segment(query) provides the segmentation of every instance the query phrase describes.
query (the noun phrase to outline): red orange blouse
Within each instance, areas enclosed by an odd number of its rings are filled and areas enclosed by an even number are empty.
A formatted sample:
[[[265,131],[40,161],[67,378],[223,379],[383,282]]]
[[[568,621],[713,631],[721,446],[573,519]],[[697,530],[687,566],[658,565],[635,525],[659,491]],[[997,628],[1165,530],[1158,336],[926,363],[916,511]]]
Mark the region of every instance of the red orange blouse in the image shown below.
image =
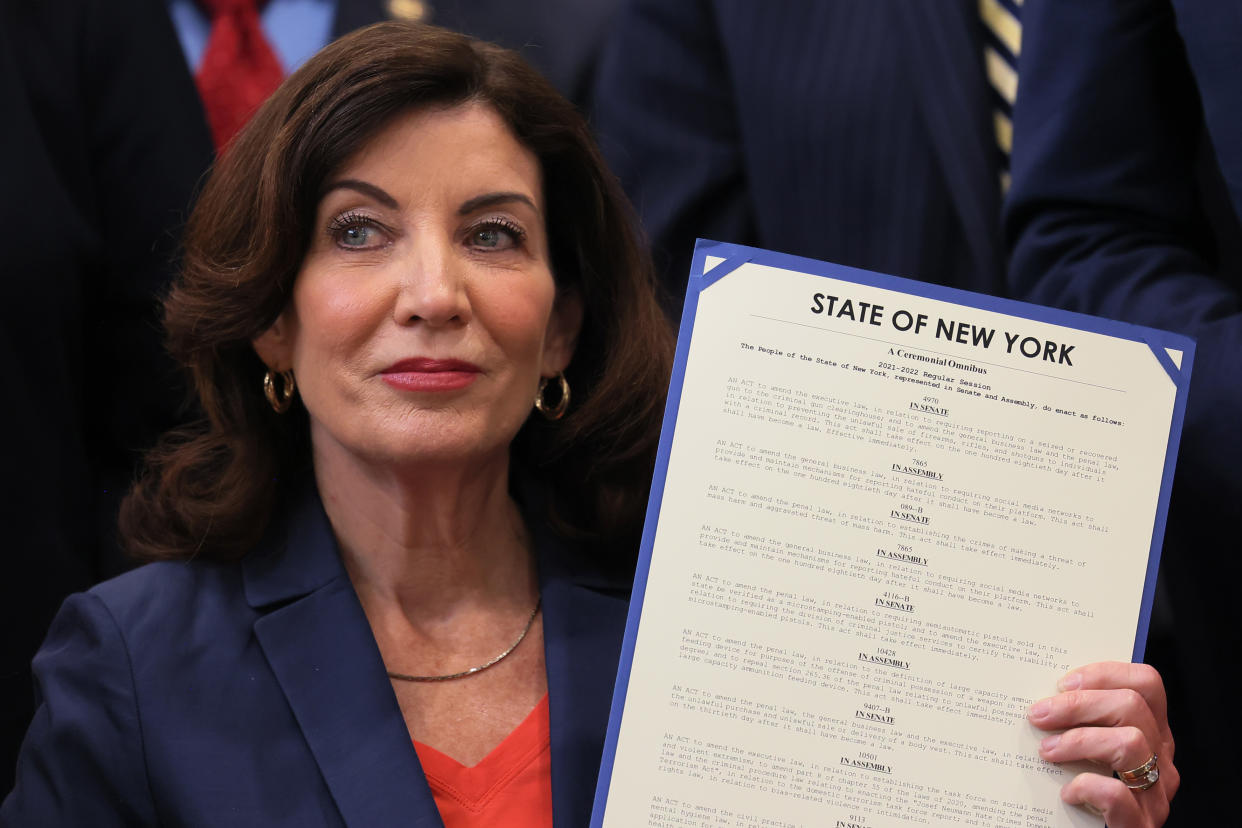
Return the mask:
[[[415,741],[414,745],[446,828],[492,828],[501,824],[509,828],[552,828],[551,766],[548,698],[546,694],[528,716],[490,753],[476,765],[468,767],[432,747]]]

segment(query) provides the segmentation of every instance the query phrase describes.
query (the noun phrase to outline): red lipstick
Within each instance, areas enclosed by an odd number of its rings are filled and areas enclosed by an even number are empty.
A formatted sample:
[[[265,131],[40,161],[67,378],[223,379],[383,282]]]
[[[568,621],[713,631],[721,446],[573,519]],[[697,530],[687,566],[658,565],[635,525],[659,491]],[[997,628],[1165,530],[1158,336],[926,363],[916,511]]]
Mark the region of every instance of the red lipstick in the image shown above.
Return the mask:
[[[398,361],[381,372],[382,380],[398,390],[416,392],[434,392],[458,390],[471,384],[481,371],[478,367],[465,361],[449,359],[411,358]]]

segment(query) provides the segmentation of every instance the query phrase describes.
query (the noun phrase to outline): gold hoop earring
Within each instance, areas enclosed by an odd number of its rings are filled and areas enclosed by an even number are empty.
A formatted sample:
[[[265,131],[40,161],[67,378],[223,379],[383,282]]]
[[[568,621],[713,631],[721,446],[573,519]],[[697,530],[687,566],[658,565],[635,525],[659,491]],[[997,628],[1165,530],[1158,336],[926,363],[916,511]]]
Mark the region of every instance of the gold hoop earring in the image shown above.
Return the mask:
[[[292,370],[279,372],[282,382],[282,390],[277,392],[273,378],[273,372],[269,369],[265,374],[263,380],[263,389],[265,397],[276,413],[284,413],[290,407],[296,386]]]
[[[556,379],[559,384],[559,392],[553,405],[545,401],[545,390],[549,384],[549,378],[541,378],[539,384],[534,403],[535,408],[549,421],[559,420],[565,413],[570,403],[570,389],[563,372],[558,372]]]

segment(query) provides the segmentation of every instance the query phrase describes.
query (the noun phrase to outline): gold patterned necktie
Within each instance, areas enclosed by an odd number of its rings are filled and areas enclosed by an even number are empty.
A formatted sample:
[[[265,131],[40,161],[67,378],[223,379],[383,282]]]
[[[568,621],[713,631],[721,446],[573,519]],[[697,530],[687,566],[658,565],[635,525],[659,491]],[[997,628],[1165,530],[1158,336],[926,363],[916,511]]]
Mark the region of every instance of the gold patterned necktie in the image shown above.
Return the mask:
[[[1000,174],[1002,191],[1007,190],[1009,185],[1009,158],[1012,147],[1012,114],[1018,86],[1018,59],[1020,54],[1022,34],[1021,19],[1022,0],[978,0],[980,16],[985,29],[984,50],[984,65],[990,89],[994,131],[1000,159]]]

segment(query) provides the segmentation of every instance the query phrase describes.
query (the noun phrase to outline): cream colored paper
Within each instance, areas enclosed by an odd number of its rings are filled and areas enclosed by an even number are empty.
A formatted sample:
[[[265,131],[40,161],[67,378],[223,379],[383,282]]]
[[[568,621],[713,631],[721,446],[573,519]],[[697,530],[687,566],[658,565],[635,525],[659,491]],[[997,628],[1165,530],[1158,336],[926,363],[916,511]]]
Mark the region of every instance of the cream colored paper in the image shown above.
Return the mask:
[[[1031,701],[1054,692],[1056,679],[1072,666],[1104,659],[1128,660],[1133,649],[1176,388],[1146,344],[748,262],[700,294],[603,824],[612,828],[708,826],[1088,826],[1103,821],[1059,801],[1058,790],[1072,773],[1037,758],[1038,733],[1023,717]]]

